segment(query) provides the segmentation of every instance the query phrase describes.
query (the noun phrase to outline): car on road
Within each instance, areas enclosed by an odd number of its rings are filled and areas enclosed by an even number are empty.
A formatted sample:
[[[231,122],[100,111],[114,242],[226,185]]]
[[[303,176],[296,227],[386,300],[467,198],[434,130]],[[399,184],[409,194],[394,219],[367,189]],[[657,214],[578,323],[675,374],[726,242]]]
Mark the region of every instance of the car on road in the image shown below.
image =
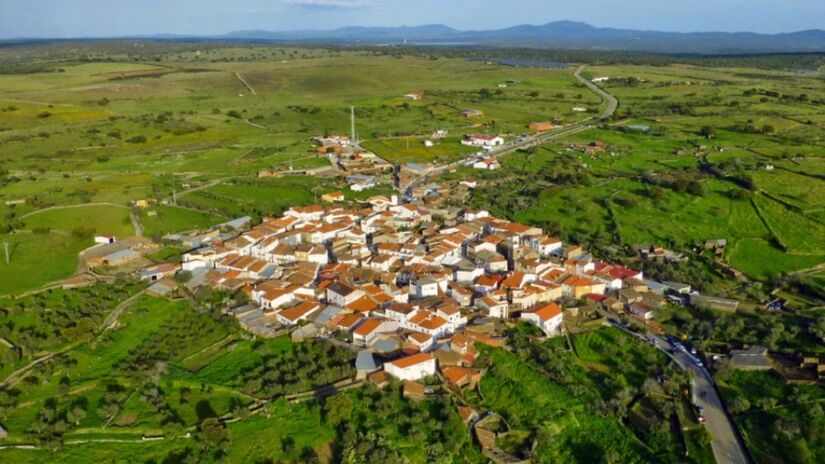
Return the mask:
[[[697,359],[696,358],[695,363],[699,368],[704,367],[703,362],[701,360]]]
[[[703,415],[700,415],[698,418],[698,420],[700,424],[704,424],[706,423],[706,419],[705,418]]]

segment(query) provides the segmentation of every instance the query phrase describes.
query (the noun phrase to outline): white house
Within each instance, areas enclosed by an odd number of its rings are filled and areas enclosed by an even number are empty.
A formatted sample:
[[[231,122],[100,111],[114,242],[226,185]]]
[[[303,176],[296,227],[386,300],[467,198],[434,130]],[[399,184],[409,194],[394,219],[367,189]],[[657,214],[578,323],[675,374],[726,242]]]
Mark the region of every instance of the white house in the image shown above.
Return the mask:
[[[419,353],[414,355],[402,358],[389,363],[385,363],[384,368],[387,373],[401,380],[415,381],[426,377],[435,375],[437,366],[436,359],[431,355],[427,353]]]
[[[473,134],[471,135],[467,135],[462,139],[461,144],[467,146],[471,146],[480,147],[488,150],[504,144],[504,140],[502,137],[498,136],[482,134]]]
[[[477,161],[472,165],[474,169],[489,170],[496,170],[501,167],[496,158],[492,157],[488,157]]]
[[[561,307],[555,303],[551,302],[535,306],[524,311],[521,316],[521,319],[531,323],[539,327],[544,333],[548,335],[557,333],[563,321],[563,315]]]
[[[337,306],[344,307],[360,298],[364,296],[364,292],[341,282],[335,282],[326,288],[326,296],[329,303]]]
[[[116,242],[116,237],[111,235],[96,235],[94,238],[94,242],[97,244],[111,244]]]
[[[544,257],[549,256],[563,249],[563,245],[562,241],[556,238],[547,236],[532,236],[526,238],[529,247]]]
[[[501,301],[491,297],[492,296],[485,296],[476,299],[476,306],[486,312],[489,317],[501,319],[505,319],[509,317],[509,309],[507,301]]]
[[[593,83],[605,82],[609,80],[609,77],[605,76],[602,76],[594,78],[592,80]]]
[[[432,296],[437,296],[439,289],[439,285],[437,281],[429,277],[422,277],[424,278],[417,279],[414,285],[414,294],[416,298],[424,298]]]
[[[379,318],[371,318],[362,322],[353,332],[353,343],[364,346],[369,346],[374,342],[381,333],[397,331],[398,325],[397,321]]]

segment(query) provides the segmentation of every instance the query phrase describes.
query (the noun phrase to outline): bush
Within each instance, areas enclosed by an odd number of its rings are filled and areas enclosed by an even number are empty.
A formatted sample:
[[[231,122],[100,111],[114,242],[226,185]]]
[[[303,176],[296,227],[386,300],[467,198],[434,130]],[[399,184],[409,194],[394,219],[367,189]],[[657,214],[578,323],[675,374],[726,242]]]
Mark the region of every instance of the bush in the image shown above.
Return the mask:
[[[137,135],[139,136],[134,136],[126,140],[127,143],[136,144],[146,143],[147,142],[147,138],[146,137],[142,135]]]

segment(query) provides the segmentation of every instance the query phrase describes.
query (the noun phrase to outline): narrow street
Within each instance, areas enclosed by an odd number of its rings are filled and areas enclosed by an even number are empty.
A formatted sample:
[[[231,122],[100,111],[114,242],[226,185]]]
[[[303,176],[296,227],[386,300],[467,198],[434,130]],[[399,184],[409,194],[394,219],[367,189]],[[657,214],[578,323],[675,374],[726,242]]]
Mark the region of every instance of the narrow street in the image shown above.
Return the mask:
[[[684,370],[692,374],[692,388],[693,404],[702,407],[706,421],[704,425],[711,437],[711,445],[717,464],[750,464],[748,453],[738,434],[736,426],[731,420],[720,397],[712,375],[706,367],[697,365],[698,358],[686,351],[679,350],[665,338],[660,336],[648,336],[629,330],[626,325],[609,322],[612,326],[652,345],[662,351]],[[599,311],[610,321],[617,318],[608,312]]]

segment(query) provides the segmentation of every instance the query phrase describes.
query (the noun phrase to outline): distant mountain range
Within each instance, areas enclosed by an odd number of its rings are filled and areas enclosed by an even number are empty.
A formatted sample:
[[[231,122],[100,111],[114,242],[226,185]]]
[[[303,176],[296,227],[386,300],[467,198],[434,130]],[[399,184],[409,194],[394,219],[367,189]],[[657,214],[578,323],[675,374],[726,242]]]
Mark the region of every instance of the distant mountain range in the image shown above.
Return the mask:
[[[708,32],[684,33],[633,30],[609,28],[599,28],[583,23],[567,21],[559,21],[541,25],[521,25],[498,30],[466,31],[457,30],[443,25],[428,25],[413,27],[348,27],[331,30],[303,30],[278,32],[258,30],[234,32],[212,38],[257,41],[344,44],[407,44],[467,45],[571,49],[616,50],[643,52],[715,54],[783,52],[825,52],[825,30],[813,30],[776,34]]]

